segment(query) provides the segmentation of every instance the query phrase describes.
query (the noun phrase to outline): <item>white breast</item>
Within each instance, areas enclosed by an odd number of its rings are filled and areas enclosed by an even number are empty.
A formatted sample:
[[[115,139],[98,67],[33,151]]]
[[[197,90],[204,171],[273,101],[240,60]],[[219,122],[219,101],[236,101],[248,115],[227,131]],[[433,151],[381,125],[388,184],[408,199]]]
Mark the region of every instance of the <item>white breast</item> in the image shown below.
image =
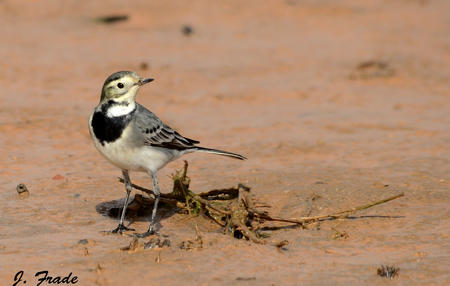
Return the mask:
[[[101,154],[113,164],[118,167],[124,170],[134,171],[155,172],[162,168],[171,161],[176,159],[182,155],[179,151],[144,145],[137,145],[132,142],[133,138],[130,134],[133,130],[130,125],[125,129],[120,138],[113,142],[101,144],[97,138],[94,135],[92,131],[91,125],[89,122],[90,132],[95,146]]]
[[[122,116],[128,114],[134,110],[135,108],[136,107],[134,102],[127,105],[123,105],[119,104],[114,105],[108,108],[107,113],[106,115],[111,118],[111,117],[115,117]]]

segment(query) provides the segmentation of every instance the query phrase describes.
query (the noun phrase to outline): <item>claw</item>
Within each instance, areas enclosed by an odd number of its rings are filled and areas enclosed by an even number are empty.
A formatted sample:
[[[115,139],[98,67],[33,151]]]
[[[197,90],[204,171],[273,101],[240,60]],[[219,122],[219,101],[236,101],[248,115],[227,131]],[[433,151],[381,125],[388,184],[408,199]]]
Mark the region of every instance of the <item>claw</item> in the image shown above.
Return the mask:
[[[122,234],[124,230],[125,231],[133,231],[136,229],[130,228],[129,228],[123,225],[124,224],[119,224],[116,229],[112,230],[111,233],[117,233]]]
[[[133,235],[136,237],[139,238],[143,238],[153,235],[159,235],[156,231],[152,230],[148,230],[147,232],[140,234],[137,233]]]

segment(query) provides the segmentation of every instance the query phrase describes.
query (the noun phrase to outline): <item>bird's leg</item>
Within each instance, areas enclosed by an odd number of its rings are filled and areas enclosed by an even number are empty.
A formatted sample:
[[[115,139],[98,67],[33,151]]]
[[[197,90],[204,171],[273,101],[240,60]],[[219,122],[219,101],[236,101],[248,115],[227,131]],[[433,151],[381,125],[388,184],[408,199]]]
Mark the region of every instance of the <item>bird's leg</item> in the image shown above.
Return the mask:
[[[126,191],[127,193],[125,201],[121,215],[120,221],[116,229],[112,230],[112,233],[117,233],[117,232],[121,234],[124,231],[134,231],[134,229],[129,228],[123,225],[124,221],[127,205],[128,206],[129,197],[132,189],[131,182],[128,172],[129,171],[124,170],[122,171],[123,175],[125,184]]]
[[[151,172],[150,174],[152,178],[153,186],[153,191],[155,199],[154,202],[150,224],[148,231],[145,233],[140,234],[136,234],[137,237],[141,237],[141,238],[149,236],[155,234],[154,226],[156,217],[157,209],[160,197],[160,191],[157,178],[156,173]]]

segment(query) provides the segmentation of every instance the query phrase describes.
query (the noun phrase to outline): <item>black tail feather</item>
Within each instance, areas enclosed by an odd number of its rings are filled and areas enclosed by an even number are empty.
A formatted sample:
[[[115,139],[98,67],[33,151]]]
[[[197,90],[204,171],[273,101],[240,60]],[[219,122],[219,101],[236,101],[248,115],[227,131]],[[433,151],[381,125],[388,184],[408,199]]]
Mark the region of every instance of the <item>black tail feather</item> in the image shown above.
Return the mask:
[[[241,155],[234,153],[231,152],[214,149],[196,146],[191,149],[191,150],[200,151],[198,152],[203,152],[220,155],[229,157],[241,160],[246,160],[247,158]]]

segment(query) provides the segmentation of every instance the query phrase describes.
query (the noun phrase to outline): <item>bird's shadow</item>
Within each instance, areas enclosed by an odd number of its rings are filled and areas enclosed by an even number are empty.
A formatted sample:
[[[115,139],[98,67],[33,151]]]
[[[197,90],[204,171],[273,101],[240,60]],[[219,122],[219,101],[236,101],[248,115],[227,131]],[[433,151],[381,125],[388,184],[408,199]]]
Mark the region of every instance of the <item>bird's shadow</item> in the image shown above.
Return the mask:
[[[142,221],[150,221],[151,216],[153,208],[153,198],[146,198],[139,194],[130,197],[130,202],[126,210],[125,218],[131,222]],[[102,215],[113,219],[120,220],[121,215],[125,200],[125,198],[115,200],[103,202],[96,205],[96,211]],[[177,213],[177,209],[172,206],[174,205],[168,205],[163,202],[159,202],[157,212],[156,220],[159,221],[168,218]]]

